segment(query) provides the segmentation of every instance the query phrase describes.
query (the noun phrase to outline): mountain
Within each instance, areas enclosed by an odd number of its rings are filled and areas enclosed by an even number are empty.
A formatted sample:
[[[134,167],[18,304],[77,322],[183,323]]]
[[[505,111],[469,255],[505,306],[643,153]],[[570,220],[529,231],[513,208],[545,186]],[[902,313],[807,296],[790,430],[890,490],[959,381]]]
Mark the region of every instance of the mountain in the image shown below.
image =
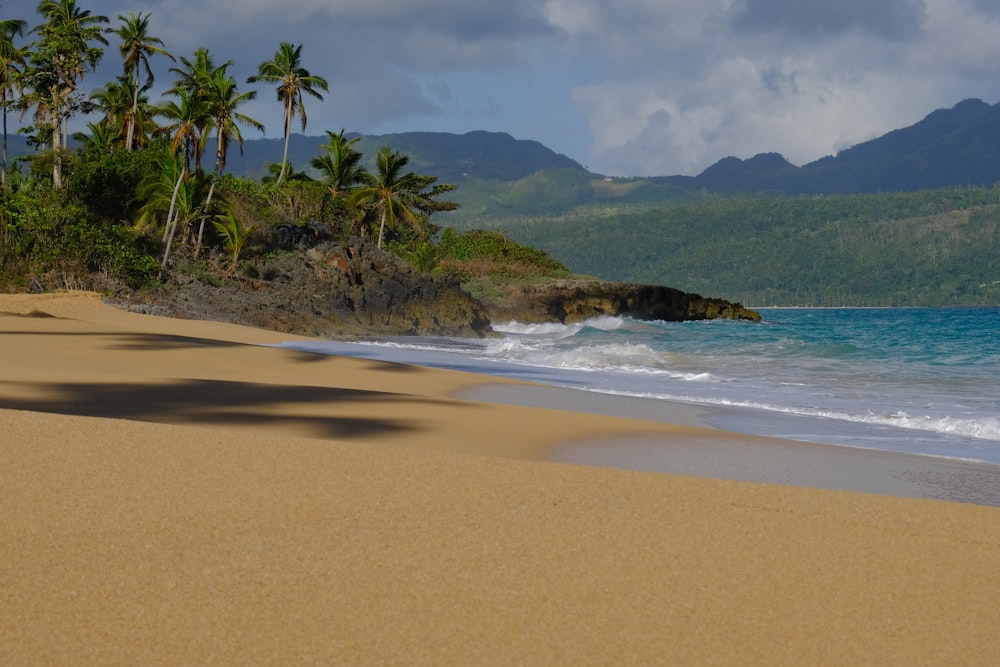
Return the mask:
[[[521,213],[524,204],[552,212],[584,204],[609,203],[654,204],[689,193],[850,194],[988,185],[1000,182],[1000,106],[970,98],[949,109],[938,109],[914,124],[799,167],[776,153],[764,153],[745,159],[726,157],[696,176],[667,176],[648,178],[608,178],[589,172],[577,162],[534,141],[519,140],[506,133],[479,131],[457,134],[438,132],[409,132],[381,135],[347,135],[360,138],[355,147],[362,152],[370,169],[377,150],[386,145],[409,156],[413,172],[437,175],[441,182],[460,184],[466,203],[491,202],[509,213]],[[234,148],[229,152],[228,172],[258,178],[268,174],[268,165],[281,162],[283,139],[246,139],[242,155]],[[295,170],[310,172],[310,160],[320,154],[325,136],[291,135],[288,156]],[[22,136],[10,135],[10,158],[29,151]],[[489,207],[472,206],[482,214]]]
[[[917,123],[799,167],[793,165],[775,153],[760,154],[747,160],[730,157],[724,158],[695,177],[672,176],[653,180],[688,188],[703,189],[715,192],[746,192],[788,194],[851,194],[890,191],[909,191],[945,187],[992,185],[1000,180],[1000,105],[990,105],[978,99],[968,99],[949,109],[936,110]]]
[[[516,139],[507,133],[474,131],[459,135],[439,132],[412,132],[382,135],[347,134],[348,138],[361,137],[354,148],[363,154],[371,169],[374,156],[381,147],[388,146],[410,157],[409,169],[418,173],[438,175],[440,182],[458,183],[471,178],[505,181],[514,181],[546,169],[565,169],[587,173],[581,165],[564,155],[558,154],[536,141]],[[235,174],[258,177],[267,173],[267,163],[280,163],[284,139],[252,139],[245,141],[243,155],[236,151],[229,153],[228,170]],[[319,155],[327,138],[294,134],[290,137],[289,160],[297,170],[309,171],[309,160]]]

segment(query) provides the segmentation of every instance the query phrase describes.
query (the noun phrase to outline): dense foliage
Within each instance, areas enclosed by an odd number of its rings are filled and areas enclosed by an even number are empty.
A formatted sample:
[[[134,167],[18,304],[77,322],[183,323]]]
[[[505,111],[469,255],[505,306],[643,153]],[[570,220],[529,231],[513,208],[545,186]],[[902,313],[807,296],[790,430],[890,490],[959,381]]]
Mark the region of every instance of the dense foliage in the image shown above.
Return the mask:
[[[927,305],[1000,304],[1000,189],[966,188],[897,193],[787,197],[703,197],[700,201],[665,207],[581,207],[566,215],[518,219],[498,218],[486,223],[525,244],[545,249],[572,270],[611,279],[663,284],[755,305]]]
[[[428,259],[427,243],[438,228],[429,221],[433,213],[455,209],[456,205],[440,198],[455,187],[405,169],[409,157],[386,147],[379,149],[374,172],[367,171],[353,141],[330,131],[312,161],[319,180],[294,170],[286,158],[292,119],[299,119],[305,129],[304,96],[321,99],[328,83],[302,66],[302,47],[282,41],[272,59],[263,61],[248,82],[274,85],[284,112],[285,153],[273,177],[237,179],[224,173],[231,146],[243,147],[243,128],[264,129],[261,123],[239,111],[258,91],[242,91],[229,71],[233,61],[218,63],[208,49],[199,48],[189,57],[174,58],[160,39],[150,34],[150,14],[118,15],[116,24],[81,7],[76,0],[42,0],[37,7],[38,25],[19,19],[0,20],[0,52],[4,146],[0,198],[0,283],[16,289],[149,287],[177,266],[194,266],[226,277],[237,273],[242,254],[273,252],[279,247],[276,228],[309,224],[310,234],[324,227],[324,238],[339,239],[355,234],[371,234],[401,254]],[[34,151],[17,166],[7,163],[7,110],[16,110],[35,120],[24,132]],[[122,75],[86,98],[79,90],[80,80],[103,61],[106,46],[119,48]],[[169,71],[176,76],[159,105],[150,104],[149,93],[154,81],[150,60],[158,57],[179,63]],[[100,117],[74,136],[75,151],[65,130],[71,117],[87,113]]]

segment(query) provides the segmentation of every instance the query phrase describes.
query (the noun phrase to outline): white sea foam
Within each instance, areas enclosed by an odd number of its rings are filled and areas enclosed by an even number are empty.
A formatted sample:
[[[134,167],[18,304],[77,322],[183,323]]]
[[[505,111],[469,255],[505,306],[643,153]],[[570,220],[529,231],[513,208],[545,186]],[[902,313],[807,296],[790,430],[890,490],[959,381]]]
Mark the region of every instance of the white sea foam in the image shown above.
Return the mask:
[[[853,414],[840,411],[797,407],[781,406],[763,402],[717,397],[680,394],[666,394],[651,392],[637,392],[597,389],[599,393],[708,405],[753,409],[798,416],[883,426],[991,441],[1000,441],[1000,419],[993,418],[966,419],[951,417],[914,416],[901,412],[890,414],[877,414],[870,412],[862,414]],[[686,380],[698,380],[698,376],[687,376]]]
[[[590,328],[608,332],[619,330],[629,321],[624,318],[612,316],[600,316],[577,323],[566,324],[551,322],[546,323],[528,324],[515,321],[492,325],[495,332],[514,335],[531,336],[544,336],[558,338],[564,338],[575,335],[585,328]]]

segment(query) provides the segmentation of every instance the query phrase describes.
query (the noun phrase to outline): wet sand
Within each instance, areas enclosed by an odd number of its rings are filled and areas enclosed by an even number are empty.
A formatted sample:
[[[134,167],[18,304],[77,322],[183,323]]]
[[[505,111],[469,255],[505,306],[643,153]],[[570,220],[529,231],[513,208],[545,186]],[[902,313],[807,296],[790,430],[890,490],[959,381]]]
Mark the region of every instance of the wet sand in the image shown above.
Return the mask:
[[[706,429],[688,406],[677,406],[671,421],[589,412],[566,393],[541,408],[469,399],[474,393],[529,385],[446,371],[261,347],[290,337],[224,324],[172,320],[116,311],[89,294],[0,297],[0,664],[986,664],[993,659],[1000,590],[1000,508],[915,498],[888,483],[863,493],[801,487],[801,476],[850,477],[876,459],[861,449],[845,464],[787,455],[800,445]],[[547,461],[593,444],[624,447],[674,447],[674,461],[705,459],[708,467],[667,474]],[[756,481],[715,480],[740,456]],[[780,467],[799,472],[777,485],[760,481]]]

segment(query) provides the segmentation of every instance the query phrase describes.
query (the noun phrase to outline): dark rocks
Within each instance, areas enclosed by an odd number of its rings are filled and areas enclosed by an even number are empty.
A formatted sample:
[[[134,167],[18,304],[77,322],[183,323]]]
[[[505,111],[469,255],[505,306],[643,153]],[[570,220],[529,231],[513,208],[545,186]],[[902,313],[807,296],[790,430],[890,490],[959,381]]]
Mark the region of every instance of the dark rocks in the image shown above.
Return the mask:
[[[659,286],[584,280],[560,280],[518,289],[500,301],[483,304],[462,289],[456,279],[420,272],[395,255],[381,251],[365,240],[353,239],[344,244],[325,243],[252,261],[244,268],[244,277],[224,280],[198,274],[190,269],[175,271],[168,282],[152,293],[131,293],[113,300],[120,306],[149,314],[230,322],[315,337],[351,337],[407,335],[481,337],[492,335],[491,321],[550,322],[571,323],[602,315],[633,317],[637,319],[675,321],[723,318],[759,321],[760,315],[737,304]]]
[[[317,337],[347,337],[397,335],[426,335],[483,337],[492,333],[486,309],[453,280],[416,271],[404,261],[360,239],[343,244],[320,244],[304,252],[291,252],[251,263],[246,272],[254,278],[231,279],[215,285],[179,272],[156,292],[131,294],[121,305],[133,310],[167,316],[223,321]]]
[[[500,303],[488,304],[494,321],[512,319],[524,322],[538,322],[555,321],[565,323],[577,322],[597,316],[625,316],[643,320],[679,321],[715,319],[730,319],[760,321],[759,314],[738,304],[715,298],[709,298],[668,287],[627,283],[615,283],[592,280],[561,280],[549,284],[526,287],[518,294]]]

